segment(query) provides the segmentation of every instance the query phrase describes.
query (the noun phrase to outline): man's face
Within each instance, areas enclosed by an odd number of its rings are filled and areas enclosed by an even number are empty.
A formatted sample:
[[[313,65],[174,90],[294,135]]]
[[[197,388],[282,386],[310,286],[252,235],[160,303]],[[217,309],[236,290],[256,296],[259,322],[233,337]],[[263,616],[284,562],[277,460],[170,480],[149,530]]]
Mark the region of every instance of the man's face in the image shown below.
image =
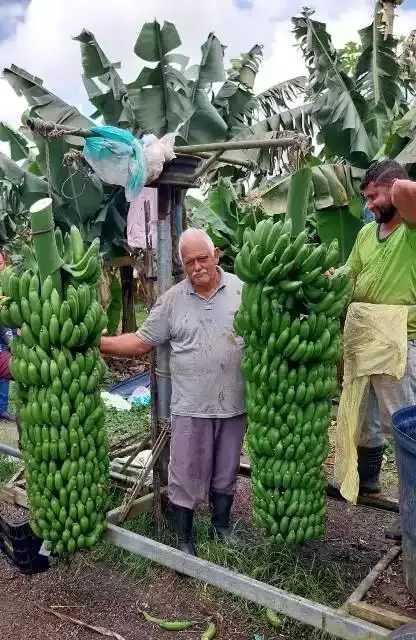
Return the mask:
[[[209,247],[203,237],[200,238],[196,236],[187,239],[182,246],[182,257],[185,271],[188,277],[191,281],[194,287],[207,287],[211,285],[215,282],[218,263],[219,259],[219,250],[215,249],[214,254],[212,254]]]
[[[377,223],[384,223],[388,222],[393,218],[397,211],[392,203],[391,196],[391,192],[392,184],[377,184],[372,182],[363,190],[363,194],[366,200],[368,209],[374,214]]]

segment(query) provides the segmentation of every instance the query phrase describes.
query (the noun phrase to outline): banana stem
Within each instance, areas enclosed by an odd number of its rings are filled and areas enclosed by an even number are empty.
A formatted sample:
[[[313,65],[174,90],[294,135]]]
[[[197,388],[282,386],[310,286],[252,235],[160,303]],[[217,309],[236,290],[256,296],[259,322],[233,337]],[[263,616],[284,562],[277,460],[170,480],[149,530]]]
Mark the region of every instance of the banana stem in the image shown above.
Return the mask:
[[[34,247],[38,266],[41,283],[50,275],[53,281],[53,287],[57,289],[58,293],[62,296],[62,283],[60,269],[63,263],[62,259],[59,254],[56,242],[54,230],[54,224],[51,198],[43,198],[32,205],[30,210],[32,225],[32,231]]]

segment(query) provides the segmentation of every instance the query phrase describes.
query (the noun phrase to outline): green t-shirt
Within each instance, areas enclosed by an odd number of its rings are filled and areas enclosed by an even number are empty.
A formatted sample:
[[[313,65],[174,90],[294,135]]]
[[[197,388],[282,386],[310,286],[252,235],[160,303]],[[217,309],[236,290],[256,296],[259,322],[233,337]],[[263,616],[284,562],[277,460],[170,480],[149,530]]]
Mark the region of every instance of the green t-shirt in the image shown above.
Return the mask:
[[[379,239],[379,226],[375,221],[364,226],[359,233],[347,263],[355,280],[354,301],[376,304],[399,305],[416,305],[416,228],[411,228],[403,223],[389,236],[383,239]],[[409,309],[408,322],[408,339],[416,339],[416,309]]]

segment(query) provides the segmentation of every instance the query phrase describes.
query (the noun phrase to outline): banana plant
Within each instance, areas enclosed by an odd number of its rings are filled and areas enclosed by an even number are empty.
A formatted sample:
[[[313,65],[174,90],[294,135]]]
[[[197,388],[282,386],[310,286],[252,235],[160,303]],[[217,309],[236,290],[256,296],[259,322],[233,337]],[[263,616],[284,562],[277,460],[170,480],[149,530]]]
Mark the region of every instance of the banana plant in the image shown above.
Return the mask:
[[[377,154],[390,130],[393,119],[407,110],[406,97],[400,78],[400,68],[396,51],[397,42],[391,34],[391,12],[386,11],[386,5],[393,4],[377,0],[372,24],[359,32],[361,43],[361,52],[350,75],[344,71],[342,61],[333,45],[325,24],[312,19],[312,10],[304,9],[300,17],[293,17],[294,33],[308,69],[309,75],[307,87],[308,95],[314,100],[313,117],[319,128],[319,141],[324,144],[324,153],[337,157],[361,169],[366,169]]]

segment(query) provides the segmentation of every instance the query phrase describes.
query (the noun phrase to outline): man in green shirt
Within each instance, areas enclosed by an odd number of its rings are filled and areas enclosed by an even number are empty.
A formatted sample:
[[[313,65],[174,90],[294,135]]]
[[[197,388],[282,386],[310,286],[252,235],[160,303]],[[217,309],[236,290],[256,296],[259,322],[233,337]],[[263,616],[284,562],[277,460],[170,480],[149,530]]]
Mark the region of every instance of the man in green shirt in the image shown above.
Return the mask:
[[[376,220],[365,225],[359,233],[347,263],[355,281],[353,301],[364,303],[408,306],[408,359],[404,377],[399,379],[386,375],[375,375],[370,378],[369,399],[360,416],[361,434],[358,449],[358,466],[361,494],[377,494],[380,490],[379,480],[385,436],[389,433],[392,413],[404,406],[416,404],[416,183],[410,181],[404,168],[393,160],[384,160],[371,165],[365,174],[360,186],[369,210],[374,214]],[[395,531],[387,536],[400,540],[400,530]],[[388,329],[394,331],[394,326]]]

